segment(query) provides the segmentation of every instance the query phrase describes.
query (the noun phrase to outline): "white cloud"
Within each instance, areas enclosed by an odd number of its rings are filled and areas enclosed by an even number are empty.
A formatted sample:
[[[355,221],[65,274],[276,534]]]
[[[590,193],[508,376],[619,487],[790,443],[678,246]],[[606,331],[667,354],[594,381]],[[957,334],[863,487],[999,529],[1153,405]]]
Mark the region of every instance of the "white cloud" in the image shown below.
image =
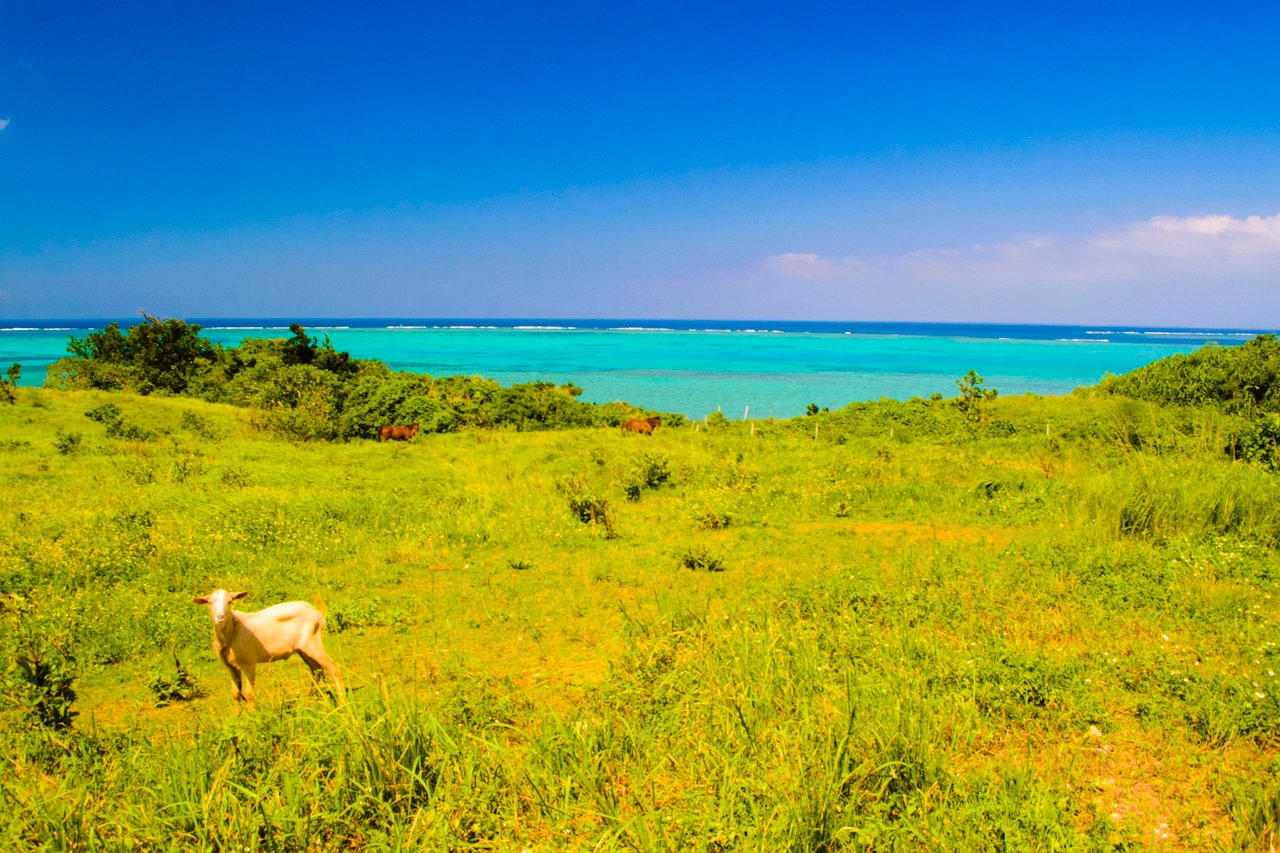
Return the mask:
[[[6,118],[0,119],[0,131],[2,131],[10,124],[10,120],[7,116]]]
[[[1204,254],[1253,255],[1280,252],[1280,215],[1268,217],[1250,216],[1242,220],[1224,214],[1184,217],[1160,216],[1094,237],[1092,243],[1101,249],[1122,252],[1135,252],[1181,258]]]
[[[874,266],[854,256],[841,259],[824,258],[812,253],[789,253],[770,255],[765,261],[769,268],[785,277],[819,281],[849,281],[867,277],[874,272]]]
[[[829,258],[807,252],[769,255],[765,264],[775,288],[793,301],[821,297],[833,303],[843,302],[858,316],[970,318],[983,320],[1085,322],[1090,317],[1174,325],[1208,322],[1239,326],[1280,321],[1280,216],[1159,216],[1078,236],[1042,234],[966,246],[929,248],[891,255]],[[822,281],[828,284],[820,293],[785,287],[787,281]]]
[[[1159,216],[1078,238],[1044,235],[1018,237],[990,244],[918,250],[895,256],[868,259],[853,257],[834,259],[808,253],[783,253],[767,257],[767,267],[784,278],[839,281],[952,281],[971,285],[1029,283],[1113,282],[1195,277],[1216,278],[1238,271],[1280,270],[1280,216],[1251,216],[1241,219],[1226,215],[1185,216]]]

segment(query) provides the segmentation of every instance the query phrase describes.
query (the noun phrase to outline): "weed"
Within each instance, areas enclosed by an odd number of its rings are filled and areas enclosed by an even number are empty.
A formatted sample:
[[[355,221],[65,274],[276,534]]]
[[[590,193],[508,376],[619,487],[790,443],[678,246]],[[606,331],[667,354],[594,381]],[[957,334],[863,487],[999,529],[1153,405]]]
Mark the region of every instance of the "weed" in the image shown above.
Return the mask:
[[[694,512],[693,517],[699,528],[705,530],[723,530],[731,525],[733,518],[732,514],[723,510],[711,508],[706,508]]]
[[[696,571],[719,572],[725,570],[723,560],[706,549],[694,546],[685,548],[677,552],[676,557],[677,563],[684,568]]]
[[[220,470],[218,476],[220,482],[224,485],[239,488],[243,488],[249,485],[249,478],[244,469],[236,466],[230,466]]]

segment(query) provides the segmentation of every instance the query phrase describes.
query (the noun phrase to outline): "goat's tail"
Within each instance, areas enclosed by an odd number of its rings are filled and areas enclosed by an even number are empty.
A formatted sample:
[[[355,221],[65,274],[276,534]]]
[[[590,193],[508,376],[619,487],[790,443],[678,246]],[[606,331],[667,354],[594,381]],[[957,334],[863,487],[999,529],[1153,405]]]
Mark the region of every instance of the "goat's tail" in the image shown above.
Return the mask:
[[[327,614],[327,608],[318,594],[312,596],[312,600],[314,603],[321,616],[320,626],[323,630]]]

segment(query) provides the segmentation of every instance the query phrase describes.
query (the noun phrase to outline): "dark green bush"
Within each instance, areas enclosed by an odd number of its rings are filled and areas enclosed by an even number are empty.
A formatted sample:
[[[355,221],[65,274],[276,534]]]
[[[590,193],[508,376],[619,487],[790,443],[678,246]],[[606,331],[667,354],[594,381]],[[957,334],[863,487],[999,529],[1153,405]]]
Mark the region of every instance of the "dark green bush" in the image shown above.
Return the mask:
[[[159,320],[144,313],[144,321],[129,328],[128,334],[121,334],[118,323],[112,323],[102,330],[90,333],[81,339],[69,337],[68,351],[76,358],[99,365],[104,364],[124,369],[111,376],[108,384],[98,384],[94,376],[89,387],[111,387],[116,381],[142,394],[157,389],[173,393],[185,393],[191,378],[216,357],[216,350],[208,340],[199,336],[200,326],[177,319]]]
[[[1164,358],[1121,376],[1108,376],[1098,387],[1107,393],[1132,397],[1158,403],[1195,406],[1214,405],[1227,411],[1248,414],[1259,412],[1280,412],[1280,341],[1275,334],[1263,334],[1240,346],[1222,347],[1211,343],[1190,354],[1180,354]]]
[[[70,455],[76,452],[80,449],[82,442],[82,435],[77,432],[70,432],[56,431],[54,442],[57,450],[64,455]]]

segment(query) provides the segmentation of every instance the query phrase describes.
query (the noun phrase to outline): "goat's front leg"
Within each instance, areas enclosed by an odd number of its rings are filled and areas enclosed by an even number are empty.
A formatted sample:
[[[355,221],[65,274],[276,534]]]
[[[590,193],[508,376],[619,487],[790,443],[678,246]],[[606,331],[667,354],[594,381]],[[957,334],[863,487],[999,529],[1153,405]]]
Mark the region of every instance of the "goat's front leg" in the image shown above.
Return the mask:
[[[242,695],[248,706],[252,707],[254,700],[254,683],[256,675],[256,664],[249,663],[243,665],[241,669],[243,673],[244,679],[242,686]]]
[[[232,699],[238,701],[243,699],[242,686],[242,679],[240,671],[229,663],[225,663],[232,679],[233,684],[232,691]]]

